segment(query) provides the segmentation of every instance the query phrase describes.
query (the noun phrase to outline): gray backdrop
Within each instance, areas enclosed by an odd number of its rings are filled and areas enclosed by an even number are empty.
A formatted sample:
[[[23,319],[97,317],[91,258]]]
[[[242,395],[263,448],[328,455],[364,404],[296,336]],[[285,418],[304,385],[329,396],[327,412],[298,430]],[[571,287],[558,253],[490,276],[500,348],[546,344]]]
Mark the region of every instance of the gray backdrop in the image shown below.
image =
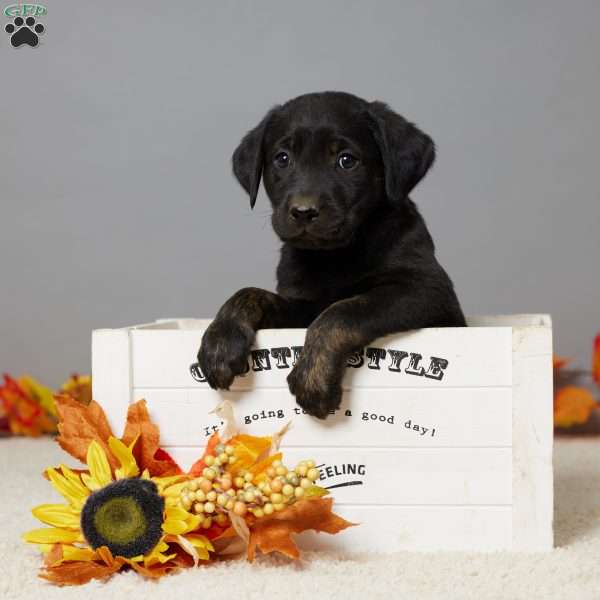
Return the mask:
[[[251,284],[272,289],[279,245],[269,226],[267,199],[261,194],[254,212],[230,173],[230,155],[240,137],[274,104],[306,91],[336,89],[386,101],[433,136],[440,150],[436,167],[414,193],[436,241],[440,260],[449,271],[467,313],[551,312],[554,318],[558,352],[588,360],[593,332],[600,330],[599,205],[600,5],[597,1],[396,2],[338,1],[100,2],[47,0],[46,33],[39,47],[12,48],[1,26],[0,165],[1,210],[0,369],[17,374],[27,370],[53,386],[73,371],[88,372],[91,329],[122,326],[170,316],[211,316],[234,289]]]

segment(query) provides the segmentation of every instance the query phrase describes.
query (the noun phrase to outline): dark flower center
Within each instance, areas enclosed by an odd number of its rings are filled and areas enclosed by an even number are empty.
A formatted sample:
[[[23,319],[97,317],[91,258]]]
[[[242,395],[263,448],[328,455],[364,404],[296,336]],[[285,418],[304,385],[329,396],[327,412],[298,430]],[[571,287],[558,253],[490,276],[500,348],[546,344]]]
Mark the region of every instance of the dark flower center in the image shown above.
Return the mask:
[[[81,515],[81,528],[86,539],[92,548],[107,546],[113,554],[129,558],[147,553],[158,543],[162,534],[164,500],[158,493],[156,485],[150,480],[131,478],[116,481],[91,494],[83,507]]]

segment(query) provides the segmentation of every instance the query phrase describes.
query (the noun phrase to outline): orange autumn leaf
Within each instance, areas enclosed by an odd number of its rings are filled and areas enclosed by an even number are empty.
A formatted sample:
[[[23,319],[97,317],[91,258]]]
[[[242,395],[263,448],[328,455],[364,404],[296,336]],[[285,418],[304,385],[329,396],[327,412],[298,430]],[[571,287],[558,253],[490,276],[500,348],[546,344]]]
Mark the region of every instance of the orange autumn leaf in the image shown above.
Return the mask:
[[[299,558],[299,551],[291,536],[310,529],[331,534],[335,534],[355,524],[349,522],[332,512],[333,498],[318,498],[307,500],[300,500],[283,510],[256,520],[250,527],[250,537],[247,556],[250,561],[254,560],[257,548],[264,553],[278,551],[293,559]]]
[[[553,355],[553,368],[556,372],[557,371],[561,369],[567,365],[572,360],[571,358],[561,357],[557,355]]]
[[[85,376],[81,376],[77,374],[73,374],[68,380],[63,383],[59,393],[63,393],[72,397],[87,406],[92,401],[92,389],[91,378],[89,375]]]
[[[586,422],[597,404],[591,392],[584,388],[573,386],[567,386],[557,391],[554,398],[554,422],[557,427],[568,427]]]
[[[172,458],[159,446],[160,440],[159,428],[150,419],[145,400],[139,400],[129,406],[125,428],[122,440],[124,444],[129,445],[137,438],[133,452],[140,470],[148,469],[152,476],[166,476],[180,474],[181,470]]]
[[[237,460],[230,470],[233,475],[242,470],[246,470],[253,466],[260,458],[265,457],[271,448],[272,440],[271,436],[260,437],[243,434],[238,434],[229,440],[227,443],[235,448]]]
[[[51,392],[32,378],[25,376],[18,379],[14,379],[8,375],[4,375],[4,383],[0,385],[0,400],[1,412],[5,417],[6,423],[12,434],[36,437],[46,433],[54,433],[56,429],[56,423],[52,415],[49,411],[52,400]]]
[[[214,432],[207,443],[203,456],[199,460],[194,463],[190,469],[189,474],[196,477],[201,476],[203,469],[207,466],[205,462],[205,458],[210,455],[211,456],[215,456],[215,448],[220,442],[220,437],[218,432]]]
[[[600,386],[600,333],[594,339],[593,353],[592,364],[592,376],[595,382]]]
[[[52,567],[46,567],[40,572],[40,577],[60,586],[67,585],[80,585],[88,582],[94,579],[104,580],[119,570],[122,566],[117,564],[110,566],[95,562],[88,562],[76,561],[74,562],[68,562]]]
[[[55,399],[59,420],[58,428],[59,434],[57,441],[64,450],[85,464],[89,445],[92,441],[96,441],[102,446],[113,469],[118,468],[118,463],[109,448],[107,441],[113,434],[102,407],[96,402],[92,401],[86,406],[68,395],[57,395]]]

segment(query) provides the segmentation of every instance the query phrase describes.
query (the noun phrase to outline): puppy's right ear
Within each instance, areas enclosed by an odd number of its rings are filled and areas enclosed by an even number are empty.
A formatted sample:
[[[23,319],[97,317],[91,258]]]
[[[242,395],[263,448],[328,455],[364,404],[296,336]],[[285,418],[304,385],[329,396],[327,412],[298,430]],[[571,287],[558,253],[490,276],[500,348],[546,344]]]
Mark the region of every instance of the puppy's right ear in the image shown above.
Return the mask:
[[[246,134],[233,154],[232,159],[233,172],[238,181],[248,194],[250,198],[250,207],[254,208],[259,188],[263,167],[264,158],[263,147],[263,139],[270,120],[274,113],[278,110],[279,106],[270,110],[258,125]]]

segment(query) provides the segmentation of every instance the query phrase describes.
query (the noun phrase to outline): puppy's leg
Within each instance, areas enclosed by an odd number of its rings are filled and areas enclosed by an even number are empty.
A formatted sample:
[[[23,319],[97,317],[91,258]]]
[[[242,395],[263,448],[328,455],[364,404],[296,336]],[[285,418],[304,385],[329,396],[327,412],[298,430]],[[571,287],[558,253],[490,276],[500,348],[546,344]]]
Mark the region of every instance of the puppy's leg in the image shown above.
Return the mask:
[[[302,327],[307,325],[310,320],[307,316],[310,312],[310,307],[302,301],[288,301],[277,294],[258,288],[243,288],[236,293],[221,307],[215,319],[204,333],[198,355],[198,362],[210,386],[216,389],[229,389],[235,377],[247,371],[248,365],[247,361],[257,328]]]
[[[291,393],[295,395],[297,403],[310,414],[323,419],[340,405],[342,392],[341,381],[345,371],[347,357],[354,351],[385,335],[398,332],[430,326],[464,326],[464,318],[453,293],[443,287],[423,287],[416,292],[407,290],[406,286],[385,285],[373,289],[363,294],[339,301],[328,307],[308,328],[304,347],[296,364],[287,379]]]

